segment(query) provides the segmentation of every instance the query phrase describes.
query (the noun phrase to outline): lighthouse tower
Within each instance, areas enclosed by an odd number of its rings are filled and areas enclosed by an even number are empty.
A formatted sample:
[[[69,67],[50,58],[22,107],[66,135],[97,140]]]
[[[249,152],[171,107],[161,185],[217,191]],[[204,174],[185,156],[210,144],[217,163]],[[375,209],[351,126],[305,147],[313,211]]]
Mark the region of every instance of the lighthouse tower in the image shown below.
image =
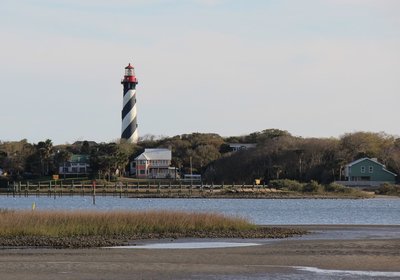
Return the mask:
[[[123,98],[122,121],[122,126],[121,139],[126,139],[127,142],[132,143],[137,143],[138,139],[137,122],[136,97],[136,89],[137,81],[134,70],[134,68],[130,63],[125,69],[125,74],[123,80],[120,82],[123,86]]]

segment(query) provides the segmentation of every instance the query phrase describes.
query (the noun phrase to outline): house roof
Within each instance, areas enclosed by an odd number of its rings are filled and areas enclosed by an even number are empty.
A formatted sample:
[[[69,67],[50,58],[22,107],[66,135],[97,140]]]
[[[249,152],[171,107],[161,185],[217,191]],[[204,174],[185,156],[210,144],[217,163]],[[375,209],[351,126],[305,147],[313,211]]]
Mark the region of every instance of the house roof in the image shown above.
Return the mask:
[[[142,154],[135,158],[135,160],[170,160],[172,159],[172,155],[171,150],[163,148],[157,148],[155,149],[145,149],[145,150]]]
[[[85,141],[76,141],[71,145],[76,145],[76,146],[80,145],[79,146],[83,145],[83,144]],[[96,146],[97,144],[97,142],[93,141],[86,141],[87,142],[89,146]]]
[[[75,155],[72,155],[69,161],[69,162],[76,163],[89,163],[90,159],[89,160],[89,155],[73,154]]]
[[[229,143],[228,145],[231,147],[242,147],[251,148],[256,147],[257,144],[255,143]]]
[[[383,171],[387,172],[395,176],[397,176],[398,175],[386,169],[386,166],[377,161],[377,159],[373,159],[365,157],[366,158],[361,158],[352,162],[346,165],[349,167],[350,167],[363,161],[367,161],[366,160],[377,164],[381,166]]]
[[[360,162],[367,160],[374,162],[380,165],[384,166],[384,165],[380,163],[375,159],[374,160],[366,157],[362,158],[361,158],[352,162],[346,165],[351,166],[357,164]]]

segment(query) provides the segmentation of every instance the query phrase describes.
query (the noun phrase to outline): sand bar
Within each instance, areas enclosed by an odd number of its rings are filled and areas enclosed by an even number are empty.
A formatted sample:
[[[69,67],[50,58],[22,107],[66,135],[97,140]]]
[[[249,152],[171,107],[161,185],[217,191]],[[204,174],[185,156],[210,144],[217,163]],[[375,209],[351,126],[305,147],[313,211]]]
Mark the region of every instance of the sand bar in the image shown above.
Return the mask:
[[[287,273],[297,267],[324,270],[343,270],[358,271],[362,274],[366,271],[376,271],[376,275],[387,272],[394,273],[395,278],[400,271],[400,226],[301,226],[317,233],[301,238],[279,240],[257,240],[261,245],[248,247],[178,250],[180,249],[106,249],[102,248],[92,249],[39,249],[33,248],[0,250],[0,265],[1,279],[61,279],[215,279],[238,279],[242,276],[257,278],[278,273]],[[166,242],[166,240],[153,240],[149,241],[132,241],[132,244],[156,243]],[[186,242],[186,240],[172,240],[168,242]],[[229,240],[234,243],[239,240]],[[349,232],[349,238],[345,237]]]

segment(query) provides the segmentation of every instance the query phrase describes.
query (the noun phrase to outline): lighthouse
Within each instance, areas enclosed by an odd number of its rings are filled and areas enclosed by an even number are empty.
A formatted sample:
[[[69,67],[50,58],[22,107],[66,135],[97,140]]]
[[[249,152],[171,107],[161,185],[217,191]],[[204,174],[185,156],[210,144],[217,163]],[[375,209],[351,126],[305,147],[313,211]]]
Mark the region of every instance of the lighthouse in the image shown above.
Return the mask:
[[[121,139],[126,139],[127,142],[132,143],[137,143],[138,139],[137,122],[136,96],[136,90],[137,80],[135,74],[134,68],[130,63],[125,69],[125,73],[124,77],[121,82],[123,86],[123,99],[122,120],[122,124]]]

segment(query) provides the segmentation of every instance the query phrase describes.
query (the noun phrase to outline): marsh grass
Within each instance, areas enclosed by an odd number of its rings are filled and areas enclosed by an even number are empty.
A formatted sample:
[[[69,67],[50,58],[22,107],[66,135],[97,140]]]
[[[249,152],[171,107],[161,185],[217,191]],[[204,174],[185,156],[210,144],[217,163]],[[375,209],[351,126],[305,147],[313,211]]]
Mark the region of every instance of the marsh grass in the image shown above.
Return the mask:
[[[169,212],[163,211],[139,212],[118,211],[116,212],[101,212],[75,211],[71,212],[53,211],[0,211],[0,237],[42,236],[53,237],[62,237],[97,236],[112,237],[131,236],[147,234],[168,234],[172,233],[187,234],[195,232],[206,232],[217,233],[227,231],[233,231],[254,230],[256,226],[241,218],[236,218],[226,217],[218,214],[200,213]]]

